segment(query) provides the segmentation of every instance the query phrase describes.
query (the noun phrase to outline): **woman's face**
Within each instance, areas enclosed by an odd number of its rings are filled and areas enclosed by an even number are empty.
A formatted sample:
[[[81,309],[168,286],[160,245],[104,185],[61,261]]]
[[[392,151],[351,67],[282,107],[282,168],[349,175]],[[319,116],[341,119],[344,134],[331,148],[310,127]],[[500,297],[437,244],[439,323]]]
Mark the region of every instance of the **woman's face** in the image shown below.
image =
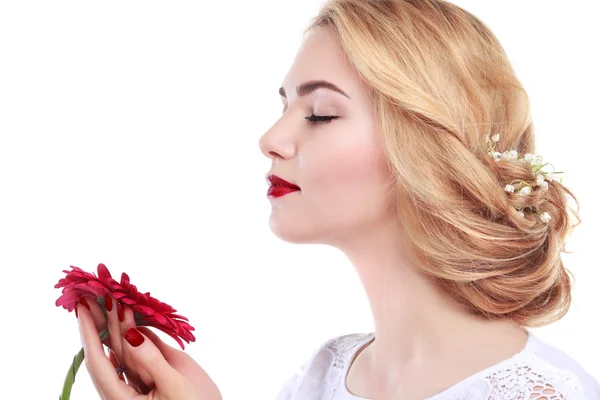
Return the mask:
[[[280,91],[283,108],[282,117],[259,139],[260,150],[273,161],[269,172],[299,186],[301,190],[277,198],[269,197],[272,207],[269,227],[280,239],[295,243],[319,243],[335,245],[359,235],[363,235],[391,217],[390,174],[386,166],[376,121],[367,99],[364,84],[345,56],[342,49],[330,32],[322,29],[313,31],[305,39],[297,54]],[[347,95],[324,87],[297,93],[297,87],[312,81],[329,81]],[[312,116],[336,116],[329,121],[311,122],[304,117]]]

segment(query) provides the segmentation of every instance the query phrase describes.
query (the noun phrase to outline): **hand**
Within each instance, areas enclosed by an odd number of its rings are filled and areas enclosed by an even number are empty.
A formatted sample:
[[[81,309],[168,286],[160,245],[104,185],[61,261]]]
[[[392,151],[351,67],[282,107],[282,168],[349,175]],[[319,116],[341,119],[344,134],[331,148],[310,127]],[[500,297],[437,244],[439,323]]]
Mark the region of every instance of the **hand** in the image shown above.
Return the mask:
[[[77,305],[81,338],[85,356],[85,363],[96,389],[103,400],[141,399],[156,400],[223,400],[219,389],[205,371],[186,353],[168,345],[149,329],[145,327],[139,327],[136,334],[133,312],[128,306],[123,309],[124,322],[119,321],[115,307],[108,314],[108,322],[104,317],[99,305],[89,300],[90,310],[80,304]],[[108,325],[110,334],[110,350],[110,358],[106,356],[99,338],[98,327],[103,329]],[[142,339],[142,343],[133,347],[124,337],[124,332]],[[126,369],[127,383],[117,373],[115,368],[118,364]],[[102,317],[98,318],[98,311]]]

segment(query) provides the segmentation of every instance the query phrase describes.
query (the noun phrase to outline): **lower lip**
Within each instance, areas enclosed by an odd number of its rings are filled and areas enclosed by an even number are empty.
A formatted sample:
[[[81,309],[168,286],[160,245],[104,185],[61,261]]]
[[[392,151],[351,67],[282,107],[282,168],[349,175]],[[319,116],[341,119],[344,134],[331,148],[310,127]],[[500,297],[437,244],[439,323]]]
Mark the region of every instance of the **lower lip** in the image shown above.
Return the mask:
[[[300,189],[284,186],[271,186],[268,188],[267,195],[268,197],[272,197],[277,198],[293,192],[299,191]]]

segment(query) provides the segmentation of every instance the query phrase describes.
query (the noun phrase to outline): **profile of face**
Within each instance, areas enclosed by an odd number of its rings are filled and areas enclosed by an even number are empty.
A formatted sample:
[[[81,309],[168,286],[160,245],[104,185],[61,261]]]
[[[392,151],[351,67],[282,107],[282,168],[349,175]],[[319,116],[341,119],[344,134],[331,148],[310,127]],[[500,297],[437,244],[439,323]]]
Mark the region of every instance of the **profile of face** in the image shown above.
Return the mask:
[[[283,105],[282,115],[270,129],[260,137],[259,146],[263,154],[273,161],[269,172],[299,186],[301,190],[278,197],[268,197],[272,207],[269,224],[273,233],[283,240],[294,243],[315,243],[339,245],[367,234],[392,217],[391,175],[385,161],[379,130],[374,113],[368,101],[365,84],[348,60],[332,32],[319,28],[306,36],[282,85],[280,92]],[[344,93],[317,85],[298,90],[304,83],[327,80]],[[312,115],[332,117],[313,121],[306,118]]]

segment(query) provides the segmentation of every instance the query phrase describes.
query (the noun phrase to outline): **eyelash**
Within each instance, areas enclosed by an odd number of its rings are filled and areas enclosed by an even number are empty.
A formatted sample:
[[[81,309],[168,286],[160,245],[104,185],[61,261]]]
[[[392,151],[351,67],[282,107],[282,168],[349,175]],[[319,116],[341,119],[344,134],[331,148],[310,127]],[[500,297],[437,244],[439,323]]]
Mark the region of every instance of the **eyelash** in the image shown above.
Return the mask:
[[[337,116],[318,116],[313,113],[313,114],[307,117],[303,117],[306,119],[311,123],[309,124],[317,125],[323,123],[327,123],[336,118],[340,118]]]

